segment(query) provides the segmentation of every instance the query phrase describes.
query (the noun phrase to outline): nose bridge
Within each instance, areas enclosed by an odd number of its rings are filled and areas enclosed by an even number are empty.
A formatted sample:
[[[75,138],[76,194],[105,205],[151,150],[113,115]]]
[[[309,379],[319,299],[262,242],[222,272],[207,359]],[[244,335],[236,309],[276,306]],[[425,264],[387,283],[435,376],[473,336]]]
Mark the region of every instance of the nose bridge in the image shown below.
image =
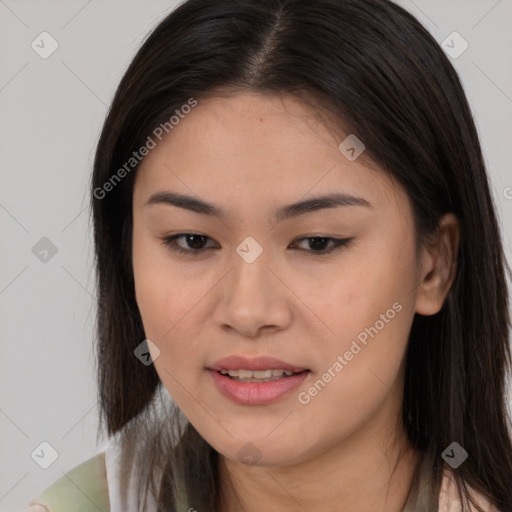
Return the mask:
[[[269,282],[271,278],[271,273],[267,267],[270,263],[268,257],[269,251],[263,250],[253,260],[254,252],[254,248],[249,241],[243,243],[238,247],[233,270],[229,279],[230,298],[235,299],[241,302],[258,302],[261,298],[266,298],[272,284]]]
[[[253,335],[263,326],[281,327],[289,321],[290,316],[287,310],[286,301],[283,288],[270,269],[273,265],[269,258],[270,251],[263,250],[253,261],[243,257],[248,253],[235,254],[234,267],[225,280],[223,286],[223,300],[218,310],[217,319],[221,324],[228,325],[235,329],[248,335]],[[246,248],[243,243],[237,250]]]

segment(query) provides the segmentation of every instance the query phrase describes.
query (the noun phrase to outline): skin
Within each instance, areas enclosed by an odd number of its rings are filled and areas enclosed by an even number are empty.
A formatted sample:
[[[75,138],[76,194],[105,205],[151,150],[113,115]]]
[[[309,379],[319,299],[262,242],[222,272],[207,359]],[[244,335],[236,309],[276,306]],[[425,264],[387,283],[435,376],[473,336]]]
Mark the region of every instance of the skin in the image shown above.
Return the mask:
[[[335,135],[306,104],[291,96],[272,96],[239,92],[231,96],[203,99],[145,158],[138,171],[133,194],[133,266],[137,301],[147,337],[161,350],[154,363],[163,384],[198,432],[221,454],[222,512],[271,510],[290,511],[399,511],[405,503],[418,454],[410,448],[400,424],[405,351],[414,314],[432,315],[439,311],[453,281],[459,236],[458,220],[450,213],[442,218],[438,237],[416,255],[411,206],[404,190],[364,155],[351,162],[337,148],[345,136]],[[237,404],[220,394],[206,370],[216,359],[235,354],[251,357],[269,355],[312,370],[303,385],[273,404],[256,406]],[[296,397],[319,379],[365,328],[372,326],[397,302],[403,307],[323,389],[304,406]],[[347,193],[366,199],[372,207],[346,206],[325,209],[277,222],[272,217],[277,207],[334,191]],[[199,197],[226,210],[227,218],[220,219],[165,204],[145,205],[151,195],[162,190]],[[195,242],[208,248],[195,257],[176,253],[161,242],[165,236],[191,232],[208,236]],[[320,256],[307,237],[353,238],[351,243]],[[247,264],[235,250],[248,235],[254,238],[264,250],[253,263]],[[238,453],[249,441],[257,448],[260,458],[254,465],[243,464]],[[184,237],[173,243],[192,250]]]

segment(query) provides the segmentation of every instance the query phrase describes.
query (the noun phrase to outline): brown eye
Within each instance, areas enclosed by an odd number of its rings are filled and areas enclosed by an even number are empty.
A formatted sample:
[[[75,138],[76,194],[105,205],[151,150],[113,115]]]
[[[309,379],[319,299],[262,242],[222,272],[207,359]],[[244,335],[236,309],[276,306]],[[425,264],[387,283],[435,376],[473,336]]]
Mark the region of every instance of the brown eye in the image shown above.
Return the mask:
[[[206,242],[210,238],[205,235],[192,233],[183,233],[180,234],[162,238],[162,241],[165,246],[176,252],[184,254],[195,255],[202,251]],[[177,244],[177,240],[184,238],[184,242],[185,246]]]
[[[304,241],[308,241],[306,252],[309,252],[315,255],[323,255],[331,253],[337,249],[347,245],[353,240],[351,239],[338,239],[326,237],[306,237],[298,240],[300,242]],[[328,246],[330,242],[332,245]],[[328,247],[328,250],[324,250]]]

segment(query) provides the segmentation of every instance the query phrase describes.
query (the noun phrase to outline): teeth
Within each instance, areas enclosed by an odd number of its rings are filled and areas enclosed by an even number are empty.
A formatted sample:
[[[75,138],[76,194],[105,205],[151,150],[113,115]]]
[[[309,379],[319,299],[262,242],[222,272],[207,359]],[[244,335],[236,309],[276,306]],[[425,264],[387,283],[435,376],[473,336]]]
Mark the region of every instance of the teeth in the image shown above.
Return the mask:
[[[280,378],[284,376],[291,376],[295,372],[278,369],[271,369],[260,371],[254,371],[242,369],[236,370],[231,370],[221,369],[220,373],[231,377],[243,379],[272,379],[272,377]]]
[[[273,371],[271,370],[265,370],[263,371],[257,371],[248,372],[246,373],[251,373],[253,374],[249,376],[255,377],[253,378],[260,379],[269,378],[273,376]],[[241,372],[239,372],[239,376],[241,377],[243,376]]]

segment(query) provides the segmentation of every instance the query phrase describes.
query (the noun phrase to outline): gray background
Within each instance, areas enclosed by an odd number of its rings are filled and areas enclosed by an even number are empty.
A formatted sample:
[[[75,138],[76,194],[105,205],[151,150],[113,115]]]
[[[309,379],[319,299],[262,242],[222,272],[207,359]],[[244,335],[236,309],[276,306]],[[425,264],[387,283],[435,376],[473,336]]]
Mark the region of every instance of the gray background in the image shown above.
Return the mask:
[[[177,3],[172,1],[30,1],[0,0],[0,151],[1,164],[0,219],[2,238],[0,261],[1,358],[0,363],[0,511],[20,510],[34,495],[102,447],[96,445],[97,411],[92,340],[95,316],[92,247],[87,190],[95,144],[110,101],[125,68],[149,30]],[[418,17],[440,44],[455,30],[470,44],[467,50],[452,61],[460,75],[477,121],[503,232],[507,257],[510,262],[512,222],[512,177],[509,151],[512,140],[512,0],[436,1],[428,0],[398,2]],[[45,440],[57,450],[59,456],[48,469],[42,469],[30,455]],[[45,60],[30,45],[45,30],[58,42],[58,49]],[[46,236],[58,250],[43,263],[32,251],[33,246]],[[461,48],[455,39],[455,50]]]

